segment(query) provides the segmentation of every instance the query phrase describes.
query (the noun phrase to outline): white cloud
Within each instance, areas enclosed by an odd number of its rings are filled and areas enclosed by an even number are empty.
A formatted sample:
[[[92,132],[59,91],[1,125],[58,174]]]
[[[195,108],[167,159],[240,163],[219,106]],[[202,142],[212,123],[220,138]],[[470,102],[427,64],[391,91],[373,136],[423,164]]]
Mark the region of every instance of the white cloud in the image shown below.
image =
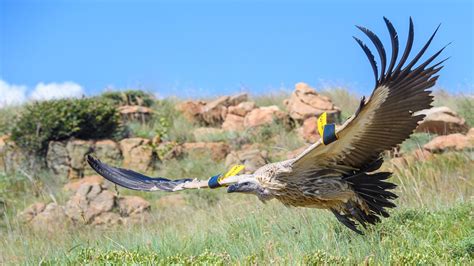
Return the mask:
[[[17,105],[23,103],[26,99],[26,90],[27,90],[26,86],[17,85],[9,84],[6,82],[0,79],[0,108],[9,105]]]
[[[84,90],[79,84],[72,82],[54,83],[50,83],[46,84],[42,83],[37,84],[35,88],[30,95],[29,99],[36,100],[45,100],[67,98],[76,98],[80,97],[84,95]]]

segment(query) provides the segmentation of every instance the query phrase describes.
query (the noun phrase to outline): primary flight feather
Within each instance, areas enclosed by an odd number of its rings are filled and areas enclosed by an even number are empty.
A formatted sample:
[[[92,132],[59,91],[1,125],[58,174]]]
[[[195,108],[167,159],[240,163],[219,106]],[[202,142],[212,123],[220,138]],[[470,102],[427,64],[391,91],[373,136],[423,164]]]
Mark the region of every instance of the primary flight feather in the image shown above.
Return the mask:
[[[397,206],[392,202],[397,196],[389,191],[397,186],[387,181],[391,172],[376,172],[383,163],[382,152],[394,148],[410,136],[424,116],[416,113],[430,107],[433,99],[428,89],[434,86],[444,61],[432,64],[444,48],[435,53],[415,67],[431,43],[438,29],[432,35],[419,52],[408,62],[414,40],[414,26],[410,17],[407,42],[403,53],[397,63],[399,55],[399,45],[398,34],[390,21],[384,18],[390,37],[392,49],[388,66],[386,51],[378,36],[367,28],[357,26],[374,45],[379,56],[380,72],[373,53],[360,39],[353,37],[367,56],[375,77],[375,87],[369,99],[362,98],[358,110],[336,132],[337,140],[326,145],[321,140],[309,147],[296,158],[280,162],[267,164],[250,175],[236,175],[218,181],[221,186],[228,186],[227,193],[247,193],[256,195],[262,201],[276,199],[289,206],[329,209],[340,222],[357,233],[362,233],[357,225],[373,224],[380,221],[380,216],[389,217],[387,209]],[[185,189],[209,188],[210,180],[188,179],[171,180],[163,178],[151,178],[133,171],[109,166],[88,155],[88,161],[92,168],[107,179],[126,188],[145,191],[177,191]]]

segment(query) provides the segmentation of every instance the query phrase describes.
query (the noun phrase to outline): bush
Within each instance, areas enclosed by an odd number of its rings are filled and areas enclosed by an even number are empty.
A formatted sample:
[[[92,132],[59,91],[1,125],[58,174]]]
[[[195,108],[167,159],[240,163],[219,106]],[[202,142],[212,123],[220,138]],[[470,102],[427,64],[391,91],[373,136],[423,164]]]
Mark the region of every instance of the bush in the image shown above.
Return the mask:
[[[143,91],[139,90],[128,90],[126,91],[119,91],[107,92],[103,93],[100,97],[107,100],[111,101],[115,105],[119,106],[130,105],[137,105],[149,107],[153,105],[154,101],[152,95]]]
[[[84,99],[66,99],[38,102],[28,105],[17,120],[12,130],[12,139],[23,149],[36,153],[36,155],[44,155],[47,149],[48,142],[54,140],[61,140],[73,137],[84,139],[95,139],[108,138],[113,136],[119,126],[119,116],[114,106],[109,105],[107,101],[96,99]]]

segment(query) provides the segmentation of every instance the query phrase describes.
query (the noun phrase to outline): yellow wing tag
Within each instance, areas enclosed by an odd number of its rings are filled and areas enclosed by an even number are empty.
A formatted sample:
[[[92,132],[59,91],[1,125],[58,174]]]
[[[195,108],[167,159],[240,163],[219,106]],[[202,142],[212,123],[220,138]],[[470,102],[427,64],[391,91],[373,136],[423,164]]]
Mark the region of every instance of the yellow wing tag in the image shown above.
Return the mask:
[[[327,113],[325,112],[318,117],[317,121],[318,131],[321,137],[323,136],[324,132],[324,127],[327,123]]]
[[[244,165],[234,165],[226,174],[221,176],[219,179],[219,181],[221,181],[228,177],[237,175],[238,173],[242,171],[245,167]]]

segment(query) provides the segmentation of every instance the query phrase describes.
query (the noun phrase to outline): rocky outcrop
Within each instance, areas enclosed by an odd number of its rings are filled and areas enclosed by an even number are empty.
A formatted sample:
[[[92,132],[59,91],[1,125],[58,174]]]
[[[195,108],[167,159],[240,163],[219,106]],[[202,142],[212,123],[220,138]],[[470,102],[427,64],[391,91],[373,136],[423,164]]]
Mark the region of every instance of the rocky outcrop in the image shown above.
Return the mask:
[[[256,108],[256,104],[254,102],[250,102],[246,101],[248,102],[242,102],[235,106],[230,106],[228,109],[228,114],[231,114],[239,116],[244,117],[250,112],[254,109]]]
[[[227,143],[223,142],[196,142],[192,143],[183,143],[183,152],[191,156],[196,156],[200,157],[205,156],[210,156],[214,160],[223,160],[230,151],[230,147]]]
[[[120,141],[120,146],[122,153],[123,158],[123,162],[122,166],[125,168],[132,168],[140,172],[147,172],[152,170],[153,160],[154,158],[153,149],[151,145],[151,141],[149,139],[139,138],[128,138]]]
[[[327,97],[319,94],[312,88],[306,83],[297,83],[295,86],[295,91],[291,94],[290,99],[285,100],[284,102],[289,112],[290,117],[295,120],[301,122],[310,117],[314,116],[318,116],[325,112],[328,114],[328,122],[335,122],[339,121],[340,113],[340,109],[333,104],[331,100]]]
[[[228,131],[239,131],[244,130],[244,118],[245,117],[233,114],[232,114],[228,113],[230,114],[227,114],[226,118],[223,124],[222,125],[222,129]]]
[[[112,140],[100,140],[96,142],[95,141],[94,150],[94,155],[98,158],[103,162],[110,164],[116,164],[122,160],[122,156],[119,144]]]
[[[216,99],[208,102],[202,101],[187,101],[182,103],[177,106],[177,109],[182,112],[185,117],[189,120],[205,126],[220,127],[226,118],[228,111],[228,107],[238,105],[243,102],[247,101],[248,95],[244,93],[232,96],[223,96]]]
[[[46,157],[47,167],[52,170],[54,174],[62,176],[68,176],[70,171],[70,161],[67,148],[66,150],[66,142],[62,141],[50,141],[48,145],[48,149]]]
[[[451,134],[443,136],[438,136],[432,139],[431,141],[424,145],[424,149],[434,153],[439,152],[450,150],[460,151],[466,149],[474,149],[474,133],[471,133],[474,129],[471,129],[469,133],[465,135],[459,133]]]
[[[269,162],[268,157],[268,151],[262,151],[257,148],[253,146],[244,146],[242,150],[238,151],[233,151],[227,155],[225,162],[225,166],[228,168],[232,167],[233,165],[240,164],[244,165],[246,167],[244,169],[245,173],[252,173],[262,166]]]
[[[284,120],[286,115],[285,113],[280,110],[278,106],[265,106],[267,107],[262,107],[254,109],[245,116],[244,121],[244,128],[250,128],[272,123],[276,120]]]
[[[66,145],[66,149],[70,160],[69,163],[70,167],[68,176],[70,180],[71,179],[82,178],[85,174],[87,165],[85,156],[92,152],[93,146],[93,142],[89,141],[76,139],[71,139],[73,140],[68,141]]]
[[[417,114],[422,114],[426,115],[426,116],[416,129],[416,132],[423,132],[432,133],[440,135],[446,135],[456,133],[466,133],[469,129],[464,119],[451,109],[447,107],[443,106],[444,107],[436,107],[418,112]]]
[[[301,134],[304,140],[305,140],[310,143],[314,143],[318,141],[320,138],[317,125],[317,118],[315,117],[311,117],[304,120],[303,125],[301,129]]]
[[[13,172],[17,169],[23,165],[25,158],[28,158],[14,142],[10,140],[10,136],[6,135],[4,136],[0,136],[0,172]]]
[[[36,203],[30,206],[16,216],[24,223],[30,224],[34,229],[51,231],[60,228],[64,228],[64,225],[69,223],[76,224],[83,224],[97,226],[107,226],[125,224],[132,224],[149,220],[150,204],[149,202],[137,196],[118,196],[106,188],[100,180],[90,179],[84,178],[80,184],[78,183],[70,186],[69,191],[75,192],[63,207],[55,203],[46,204],[42,203]],[[77,189],[76,185],[80,185]]]

